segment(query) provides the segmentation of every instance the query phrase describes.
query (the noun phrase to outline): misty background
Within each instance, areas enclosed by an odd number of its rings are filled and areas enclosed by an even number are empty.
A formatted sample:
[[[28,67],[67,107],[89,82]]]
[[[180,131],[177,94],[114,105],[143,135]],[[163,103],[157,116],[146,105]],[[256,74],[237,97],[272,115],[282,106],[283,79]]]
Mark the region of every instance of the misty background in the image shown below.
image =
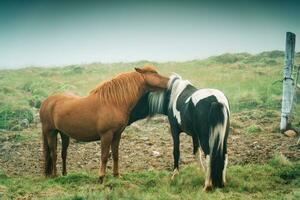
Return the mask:
[[[114,1],[110,2],[92,1],[48,1],[14,0],[12,1],[1,1],[0,6],[0,69],[9,68],[17,68],[29,66],[59,66],[73,64],[84,64],[94,62],[126,62],[142,60],[159,61],[180,61],[205,58],[224,53],[232,53],[243,52],[256,53],[273,50],[285,50],[285,37],[286,31],[294,32],[298,37],[296,41],[296,51],[300,50],[300,2],[294,1],[247,1],[243,0],[237,1],[170,1]]]

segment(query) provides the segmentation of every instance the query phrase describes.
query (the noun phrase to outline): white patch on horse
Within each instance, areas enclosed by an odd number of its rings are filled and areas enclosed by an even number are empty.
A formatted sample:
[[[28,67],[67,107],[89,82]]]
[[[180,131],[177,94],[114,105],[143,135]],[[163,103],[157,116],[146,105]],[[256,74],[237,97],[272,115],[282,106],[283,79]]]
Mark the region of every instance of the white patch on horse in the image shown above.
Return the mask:
[[[171,87],[171,83],[172,83],[174,79],[182,80],[181,76],[173,72],[171,76],[170,75],[169,80],[167,86],[168,89],[173,89],[169,87]]]
[[[206,170],[202,160],[202,151],[200,146],[198,149],[198,151],[199,157],[201,166],[202,166],[204,173]]]
[[[175,119],[176,118],[178,123],[181,124],[180,110],[179,112],[176,107],[178,97],[187,86],[192,84],[189,81],[185,80],[177,79],[179,80],[175,80],[172,86],[171,90],[171,94],[169,108],[173,107],[172,108],[174,115]],[[173,79],[178,77],[179,76],[172,75],[169,81],[169,83],[173,81]],[[171,87],[170,84],[169,87]]]
[[[212,186],[211,173],[211,162],[210,157],[208,154],[206,157],[207,170],[206,173],[205,184],[205,188],[208,188]]]
[[[197,103],[201,100],[210,96],[215,96],[217,98],[218,102],[224,104],[229,112],[229,104],[227,99],[224,94],[220,91],[216,89],[199,89],[191,96],[193,104],[196,106]],[[191,99],[189,98],[185,101],[187,102]],[[229,114],[230,116],[230,113]]]
[[[228,163],[228,154],[225,154],[225,160],[223,172],[223,177],[222,175],[223,179],[223,183],[226,184],[226,170]]]

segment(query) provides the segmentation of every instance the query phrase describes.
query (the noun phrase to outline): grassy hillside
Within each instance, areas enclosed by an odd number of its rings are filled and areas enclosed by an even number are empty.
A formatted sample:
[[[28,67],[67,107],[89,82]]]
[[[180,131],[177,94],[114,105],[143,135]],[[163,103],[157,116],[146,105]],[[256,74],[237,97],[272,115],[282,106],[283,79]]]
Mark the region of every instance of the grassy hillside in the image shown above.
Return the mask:
[[[169,135],[164,134],[168,126],[165,120],[160,118],[147,124],[139,123],[126,129],[121,142],[121,154],[123,177],[119,179],[112,177],[109,170],[108,178],[103,185],[97,185],[97,175],[98,159],[93,165],[93,170],[89,170],[89,163],[82,165],[85,158],[95,157],[95,144],[81,146],[74,142],[70,145],[72,149],[68,162],[71,170],[69,176],[50,179],[43,179],[39,168],[40,162],[40,127],[37,114],[38,109],[42,101],[49,95],[56,92],[67,91],[80,95],[85,95],[101,81],[110,79],[117,74],[126,71],[132,71],[134,67],[139,67],[151,62],[146,61],[108,64],[96,63],[84,65],[75,65],[63,67],[47,68],[31,67],[15,70],[0,70],[0,131],[0,177],[0,199],[13,199],[17,198],[30,199],[163,199],[300,199],[300,167],[299,158],[300,152],[299,145],[294,145],[296,139],[290,139],[280,135],[278,130],[281,101],[282,84],[273,82],[282,79],[282,72],[284,57],[284,53],[280,51],[273,51],[252,55],[247,53],[233,54],[225,54],[202,60],[197,60],[182,62],[150,63],[158,66],[159,72],[167,76],[174,72],[189,80],[199,88],[217,88],[223,91],[228,96],[231,106],[232,113],[231,134],[229,140],[230,160],[228,174],[228,187],[209,193],[203,193],[202,188],[205,176],[191,160],[191,143],[190,138],[184,138],[182,143],[186,146],[182,154],[182,164],[183,168],[180,174],[174,181],[170,181],[170,169],[172,165],[172,143]],[[158,149],[165,154],[160,158],[151,157],[151,152]],[[296,53],[295,64],[300,64],[300,53]],[[298,123],[294,123],[295,128],[300,128]],[[83,159],[78,160],[81,155]]]
[[[282,78],[282,70],[284,54],[280,51],[273,51],[271,52],[265,52],[255,55],[245,53],[235,54],[225,54],[213,57],[203,60],[196,60],[185,62],[152,63],[158,66],[160,72],[165,75],[170,75],[171,72],[175,72],[181,75],[185,79],[190,79],[197,87],[208,87],[221,89],[229,98],[233,112],[259,107],[264,107],[278,109],[280,105],[281,84],[272,85],[273,82]],[[133,70],[134,67],[150,63],[146,61],[131,63],[123,63],[105,64],[97,63],[85,65],[76,65],[64,67],[46,68],[31,67],[17,70],[0,70],[0,112],[1,116],[0,121],[0,129],[13,129],[17,130],[21,129],[20,125],[20,121],[27,119],[30,124],[33,120],[32,107],[39,107],[41,101],[50,94],[61,91],[69,91],[81,95],[87,95],[89,90],[102,81],[110,78],[121,72]],[[296,63],[299,63],[300,57],[299,52],[296,56]]]
[[[269,107],[278,109],[280,103],[281,85],[271,85],[275,81],[281,79],[282,75],[283,57],[283,52],[276,51],[253,55],[245,53],[237,54],[226,54],[219,56],[209,58],[205,60],[198,60],[183,62],[153,63],[158,66],[161,73],[169,76],[172,71],[181,74],[183,78],[191,80],[197,87],[207,87],[218,88],[224,91],[230,100],[233,112],[237,112],[246,108]],[[119,72],[132,70],[135,66],[141,66],[149,62],[146,61],[131,63],[125,63],[105,64],[97,63],[86,65],[76,65],[64,67],[50,68],[44,68],[32,67],[16,70],[1,70],[0,73],[0,112],[1,116],[0,123],[0,129],[20,129],[19,125],[21,120],[27,119],[30,124],[33,120],[33,114],[30,112],[32,107],[39,107],[41,101],[50,94],[61,91],[70,91],[80,95],[87,95],[89,91],[97,84],[114,76]],[[296,57],[296,63],[300,60],[299,52]]]

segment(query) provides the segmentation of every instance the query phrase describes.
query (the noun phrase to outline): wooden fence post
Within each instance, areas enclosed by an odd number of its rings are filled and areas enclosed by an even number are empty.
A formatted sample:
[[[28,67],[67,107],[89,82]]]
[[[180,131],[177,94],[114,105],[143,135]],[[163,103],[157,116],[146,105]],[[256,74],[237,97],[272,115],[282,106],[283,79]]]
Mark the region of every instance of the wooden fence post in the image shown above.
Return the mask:
[[[283,76],[284,74],[283,85],[282,106],[281,113],[281,117],[280,128],[281,132],[285,131],[287,128],[289,113],[290,115],[292,105],[293,89],[293,83],[292,74],[294,61],[295,47],[295,42],[296,36],[294,33],[288,32],[286,34],[286,41],[285,58],[285,62],[284,71]]]

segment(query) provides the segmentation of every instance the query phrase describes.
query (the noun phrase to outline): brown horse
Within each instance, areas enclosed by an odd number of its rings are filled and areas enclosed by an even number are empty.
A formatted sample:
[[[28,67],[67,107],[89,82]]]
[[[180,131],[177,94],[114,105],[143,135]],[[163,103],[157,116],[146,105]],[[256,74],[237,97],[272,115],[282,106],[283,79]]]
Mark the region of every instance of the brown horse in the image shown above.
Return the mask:
[[[47,98],[43,103],[40,110],[40,117],[42,125],[44,156],[45,161],[44,166],[44,170],[45,176],[56,176],[57,171],[56,167],[57,153],[57,133],[60,133],[62,141],[62,153],[61,151],[63,170],[62,171],[63,176],[67,173],[66,166],[67,149],[69,144],[69,137],[82,141],[92,141],[101,140],[101,162],[99,176],[99,181],[101,184],[106,173],[106,166],[109,155],[110,147],[112,151],[113,161],[113,172],[114,176],[119,176],[118,163],[118,151],[121,134],[127,125],[130,113],[142,95],[149,91],[153,91],[162,90],[166,88],[169,79],[158,74],[154,67],[149,66],[142,68],[135,68],[136,71],[121,74],[109,81],[104,82],[99,85],[85,97],[81,97],[70,94],[62,93],[53,95]]]

